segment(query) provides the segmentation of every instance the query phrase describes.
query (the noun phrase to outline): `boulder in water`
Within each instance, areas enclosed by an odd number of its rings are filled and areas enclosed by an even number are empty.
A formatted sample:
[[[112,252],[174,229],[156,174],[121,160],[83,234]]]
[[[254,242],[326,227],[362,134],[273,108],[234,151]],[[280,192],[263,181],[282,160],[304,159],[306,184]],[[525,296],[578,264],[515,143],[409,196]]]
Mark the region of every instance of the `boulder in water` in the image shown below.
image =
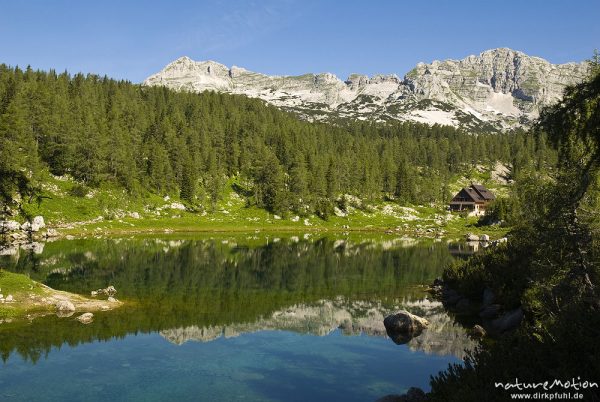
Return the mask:
[[[427,320],[421,317],[419,317],[404,310],[402,310],[395,314],[390,315],[384,319],[384,324],[388,336],[397,344],[402,344],[419,335],[429,324]]]

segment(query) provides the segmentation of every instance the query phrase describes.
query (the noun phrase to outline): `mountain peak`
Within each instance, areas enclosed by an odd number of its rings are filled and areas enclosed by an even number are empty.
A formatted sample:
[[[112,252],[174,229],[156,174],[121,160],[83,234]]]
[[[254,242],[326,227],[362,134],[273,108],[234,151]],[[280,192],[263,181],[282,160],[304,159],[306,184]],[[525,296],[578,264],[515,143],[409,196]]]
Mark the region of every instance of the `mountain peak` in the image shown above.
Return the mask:
[[[458,126],[473,130],[503,130],[526,124],[536,118],[541,108],[560,100],[564,87],[585,80],[589,67],[586,63],[552,64],[541,58],[529,56],[522,52],[504,47],[482,51],[478,56],[471,55],[459,60],[434,61],[429,64],[420,63],[401,79],[396,74],[386,75],[377,74],[370,77],[352,73],[344,82],[332,73],[307,74],[296,76],[269,76],[234,66],[229,68],[215,61],[195,61],[186,56],[181,57],[144,81],[144,85],[163,85],[174,89],[198,92],[209,90],[245,95],[262,99],[282,109],[292,111],[309,120],[323,120],[334,117],[381,121],[390,120],[404,120]]]
[[[527,56],[526,54],[520,51],[516,50],[506,47],[502,47],[498,48],[494,48],[486,50],[480,53],[480,56],[484,56],[488,54],[509,54],[523,56]]]

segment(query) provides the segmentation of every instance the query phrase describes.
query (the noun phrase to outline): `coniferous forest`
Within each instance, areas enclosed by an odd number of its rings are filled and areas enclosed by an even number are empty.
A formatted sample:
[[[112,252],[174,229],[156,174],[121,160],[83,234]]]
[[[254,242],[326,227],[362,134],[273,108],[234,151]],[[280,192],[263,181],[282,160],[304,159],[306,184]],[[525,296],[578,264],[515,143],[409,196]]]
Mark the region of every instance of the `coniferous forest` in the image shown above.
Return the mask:
[[[69,175],[83,185],[93,188],[105,184],[122,187],[133,197],[149,193],[178,196],[190,206],[211,209],[229,178],[237,178],[247,202],[275,213],[312,212],[324,217],[340,194],[350,194],[372,200],[396,200],[401,203],[446,202],[450,196],[447,186],[451,176],[468,166],[502,161],[511,164],[513,176],[530,164],[537,165],[556,158],[543,137],[535,137],[518,130],[504,134],[475,134],[444,126],[400,122],[384,123],[341,121],[334,125],[306,122],[255,99],[211,92],[199,94],[178,92],[158,87],[146,87],[101,76],[37,71],[0,65],[0,189],[3,204],[8,205],[16,194],[34,197],[38,174],[45,170],[55,175]]]

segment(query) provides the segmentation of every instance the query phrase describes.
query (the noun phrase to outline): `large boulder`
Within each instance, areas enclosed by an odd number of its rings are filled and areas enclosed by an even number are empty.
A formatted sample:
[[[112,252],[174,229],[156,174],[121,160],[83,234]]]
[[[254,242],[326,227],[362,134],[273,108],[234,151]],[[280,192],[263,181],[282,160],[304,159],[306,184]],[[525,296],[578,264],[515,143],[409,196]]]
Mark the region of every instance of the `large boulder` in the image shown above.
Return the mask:
[[[389,337],[397,344],[403,344],[407,342],[411,339],[419,335],[429,324],[427,320],[421,317],[419,317],[404,310],[388,316],[384,319],[384,326]]]
[[[59,301],[55,303],[55,307],[58,312],[71,312],[75,311],[75,307],[73,303],[71,301],[67,300],[59,300]]]

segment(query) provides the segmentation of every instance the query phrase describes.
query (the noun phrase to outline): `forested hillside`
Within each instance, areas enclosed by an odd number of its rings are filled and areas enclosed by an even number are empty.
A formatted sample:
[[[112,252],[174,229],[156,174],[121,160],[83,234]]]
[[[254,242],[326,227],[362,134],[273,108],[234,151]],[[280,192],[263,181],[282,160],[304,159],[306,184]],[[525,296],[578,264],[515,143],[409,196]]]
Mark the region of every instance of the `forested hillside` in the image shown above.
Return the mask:
[[[320,214],[331,208],[340,194],[351,194],[372,200],[386,199],[406,203],[443,202],[449,196],[447,186],[450,176],[473,164],[490,164],[500,160],[512,164],[514,176],[529,163],[538,164],[555,157],[543,138],[517,132],[500,135],[472,134],[448,127],[403,123],[381,124],[350,122],[328,125],[303,122],[258,100],[209,92],[198,94],[174,91],[159,87],[146,87],[98,76],[26,70],[0,65],[0,193],[3,206],[10,206],[18,193],[31,199],[41,194],[36,189],[41,172],[70,176],[86,187],[109,185],[122,187],[134,198],[150,193],[179,197],[192,207],[209,210],[215,205],[228,178],[235,177],[240,184],[236,191],[247,198],[248,205],[256,205],[276,213],[291,211]]]

